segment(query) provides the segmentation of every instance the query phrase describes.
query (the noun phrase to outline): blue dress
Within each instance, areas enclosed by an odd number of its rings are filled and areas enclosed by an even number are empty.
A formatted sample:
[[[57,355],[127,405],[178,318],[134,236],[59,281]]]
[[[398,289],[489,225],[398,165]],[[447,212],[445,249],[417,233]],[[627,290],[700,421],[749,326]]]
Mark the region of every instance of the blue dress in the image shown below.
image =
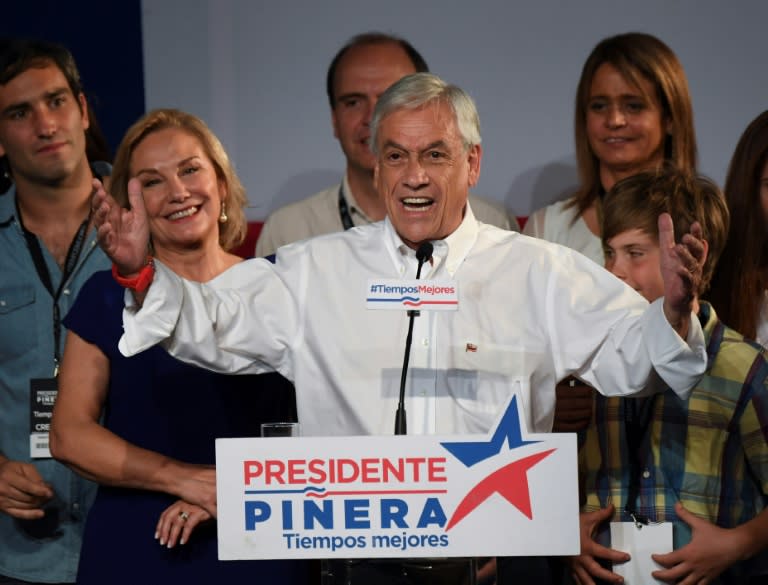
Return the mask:
[[[215,437],[259,436],[261,422],[295,420],[295,397],[292,383],[277,374],[231,376],[213,373],[178,361],[158,346],[127,359],[118,352],[118,340],[122,333],[123,290],[106,271],[94,274],[81,290],[78,298],[65,320],[66,327],[101,349],[110,361],[111,372],[103,419],[104,427],[130,443],[188,463],[215,464]],[[154,539],[155,528],[161,512],[178,498],[164,493],[100,486],[87,520],[78,574],[78,584],[134,585],[142,583],[181,583],[185,585],[223,583],[276,584],[303,584],[308,582],[308,563],[299,561],[217,561],[216,523],[197,527],[187,544],[168,549]]]

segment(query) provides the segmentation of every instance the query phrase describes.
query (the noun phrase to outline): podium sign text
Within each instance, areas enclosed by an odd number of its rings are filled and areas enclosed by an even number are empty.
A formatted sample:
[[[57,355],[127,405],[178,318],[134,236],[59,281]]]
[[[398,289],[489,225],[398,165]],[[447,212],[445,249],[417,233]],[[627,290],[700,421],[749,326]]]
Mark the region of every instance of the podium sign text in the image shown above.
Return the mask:
[[[579,552],[576,436],[572,434],[527,434],[522,427],[515,397],[488,435],[426,436],[382,436],[227,439],[216,440],[219,556],[222,560],[251,559],[573,555]]]

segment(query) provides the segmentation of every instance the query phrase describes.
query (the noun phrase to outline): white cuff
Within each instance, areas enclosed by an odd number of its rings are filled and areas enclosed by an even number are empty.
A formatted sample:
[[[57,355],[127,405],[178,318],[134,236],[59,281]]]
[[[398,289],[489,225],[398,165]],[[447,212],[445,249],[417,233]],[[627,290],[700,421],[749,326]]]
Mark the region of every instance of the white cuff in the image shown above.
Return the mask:
[[[125,307],[123,311],[123,326],[124,332],[117,347],[124,356],[129,357],[147,349],[168,338],[173,333],[181,307],[183,290],[179,277],[159,261],[155,259],[155,275],[142,305],[137,304],[130,289],[125,291]]]
[[[669,323],[663,311],[663,297],[653,302],[643,315],[643,333],[647,350],[655,370],[668,386],[682,399],[686,399],[692,389],[705,373],[707,365],[707,356],[704,335],[698,317],[692,313],[687,337],[684,341]]]

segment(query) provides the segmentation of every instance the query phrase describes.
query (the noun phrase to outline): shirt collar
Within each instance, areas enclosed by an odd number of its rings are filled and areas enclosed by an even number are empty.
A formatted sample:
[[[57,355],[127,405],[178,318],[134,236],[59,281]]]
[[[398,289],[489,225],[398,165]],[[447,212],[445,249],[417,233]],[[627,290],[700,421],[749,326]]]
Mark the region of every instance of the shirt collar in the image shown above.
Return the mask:
[[[15,198],[16,200],[15,184],[11,184],[10,188],[5,193],[0,196],[0,228],[6,227],[12,223],[12,221],[16,216],[16,211]]]
[[[351,214],[356,214],[363,218],[368,223],[375,223],[372,219],[366,215],[356,201],[349,185],[346,172],[343,178],[341,191]]]
[[[443,265],[450,276],[453,277],[475,243],[480,229],[468,202],[465,208],[464,218],[458,228],[445,239],[432,241],[433,247],[432,267],[424,276],[425,278],[434,275]],[[417,263],[414,250],[405,244],[395,230],[388,216],[385,220],[385,239],[390,249],[394,251],[394,258],[398,271],[402,277],[415,278]]]
[[[725,327],[719,320],[714,309],[710,303],[700,300],[698,318],[700,322],[704,336],[705,344],[707,348],[708,359],[707,372],[712,368],[715,358],[720,349]]]

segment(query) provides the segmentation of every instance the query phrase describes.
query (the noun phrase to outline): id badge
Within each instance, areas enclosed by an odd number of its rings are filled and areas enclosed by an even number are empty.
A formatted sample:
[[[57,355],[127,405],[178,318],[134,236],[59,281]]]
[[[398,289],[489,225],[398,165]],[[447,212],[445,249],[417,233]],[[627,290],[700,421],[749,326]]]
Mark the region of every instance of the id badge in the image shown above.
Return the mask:
[[[612,522],[610,526],[611,536],[611,548],[617,550],[628,553],[632,558],[626,563],[618,563],[613,565],[613,572],[623,577],[625,585],[643,585],[649,583],[665,584],[653,578],[650,573],[664,568],[651,559],[651,554],[663,554],[673,551],[673,524],[668,522],[645,524],[636,524],[632,522]]]
[[[30,458],[50,458],[49,437],[50,425],[58,389],[56,378],[30,379]]]

